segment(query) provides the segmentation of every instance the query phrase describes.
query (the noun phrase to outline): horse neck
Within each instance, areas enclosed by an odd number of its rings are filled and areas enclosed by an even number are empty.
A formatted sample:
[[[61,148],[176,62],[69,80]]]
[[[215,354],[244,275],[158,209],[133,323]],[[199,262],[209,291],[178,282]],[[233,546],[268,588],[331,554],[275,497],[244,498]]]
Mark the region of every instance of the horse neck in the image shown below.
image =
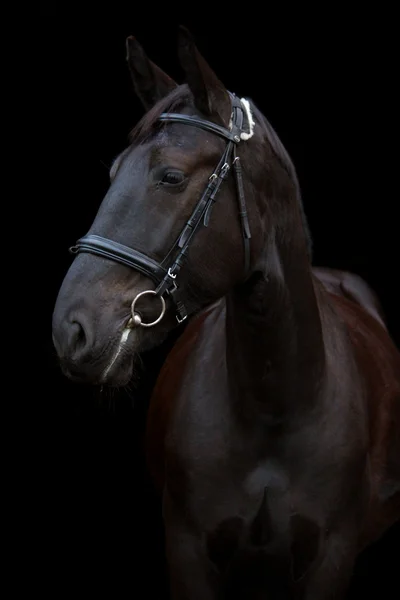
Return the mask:
[[[228,376],[232,392],[239,398],[241,403],[249,401],[252,406],[256,406],[269,418],[280,420],[289,415],[294,416],[315,404],[318,387],[321,383],[325,364],[322,330],[317,299],[314,287],[305,234],[300,214],[301,208],[295,198],[293,205],[296,209],[280,226],[266,235],[267,240],[256,266],[247,281],[233,290],[227,297],[226,327]]]

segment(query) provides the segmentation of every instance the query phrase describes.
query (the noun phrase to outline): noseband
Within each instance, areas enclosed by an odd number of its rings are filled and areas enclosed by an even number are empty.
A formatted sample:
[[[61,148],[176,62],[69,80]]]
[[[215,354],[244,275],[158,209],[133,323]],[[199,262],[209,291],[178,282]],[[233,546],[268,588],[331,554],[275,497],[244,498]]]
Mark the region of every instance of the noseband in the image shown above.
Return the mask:
[[[225,139],[227,144],[219,163],[210,177],[206,188],[177,240],[165,259],[160,264],[139,251],[100,236],[91,234],[81,238],[70,250],[74,254],[85,252],[107,258],[130,267],[151,278],[157,285],[156,290],[148,290],[137,295],[131,305],[132,317],[127,326],[132,327],[136,326],[151,327],[160,322],[166,311],[164,295],[168,295],[175,305],[177,322],[181,324],[187,317],[187,311],[181,298],[177,278],[186,258],[190,244],[201,223],[207,228],[218,192],[223,182],[227,177],[232,165],[234,169],[244,247],[245,272],[248,272],[250,264],[250,240],[251,236],[245,201],[240,160],[236,153],[236,148],[242,139],[251,138],[253,124],[248,103],[231,94],[232,106],[231,126],[229,130],[211,122],[187,115],[171,113],[160,114],[159,121],[167,123],[178,123],[194,126],[215,134]],[[158,318],[150,323],[144,323],[135,309],[137,299],[146,295],[155,295],[160,298],[162,309]],[[243,124],[246,115],[251,133],[243,132]],[[176,257],[168,267],[165,263],[170,256]]]

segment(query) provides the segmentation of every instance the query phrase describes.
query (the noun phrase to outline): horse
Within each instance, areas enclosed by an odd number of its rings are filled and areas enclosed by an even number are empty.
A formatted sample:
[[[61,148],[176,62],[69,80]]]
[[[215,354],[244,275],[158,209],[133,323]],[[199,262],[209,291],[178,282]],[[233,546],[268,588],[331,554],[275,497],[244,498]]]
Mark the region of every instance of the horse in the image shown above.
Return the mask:
[[[135,90],[146,112],[131,132],[128,147],[117,157],[110,170],[110,187],[87,234],[70,249],[76,255],[59,290],[53,313],[53,339],[63,373],[71,379],[96,385],[125,386],[135,375],[140,354],[163,343],[172,332],[180,332],[163,365],[150,402],[147,427],[148,465],[161,492],[171,596],[175,600],[344,599],[357,557],[400,518],[400,354],[387,329],[379,301],[369,285],[354,274],[313,267],[311,240],[295,168],[276,132],[254,102],[228,91],[198,49],[189,31],[179,28],[178,54],[186,82],[179,85],[148,57],[135,37],[127,37],[127,61]]]

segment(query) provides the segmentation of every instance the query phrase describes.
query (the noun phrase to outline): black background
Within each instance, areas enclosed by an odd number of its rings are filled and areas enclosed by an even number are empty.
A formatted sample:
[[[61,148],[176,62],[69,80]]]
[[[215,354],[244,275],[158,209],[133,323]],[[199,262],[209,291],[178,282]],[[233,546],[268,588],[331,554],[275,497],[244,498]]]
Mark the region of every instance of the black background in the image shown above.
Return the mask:
[[[313,238],[315,264],[352,270],[365,278],[380,295],[395,342],[400,346],[399,287],[395,276],[398,256],[397,229],[398,169],[393,150],[396,140],[395,56],[394,15],[373,7],[352,13],[327,4],[319,11],[265,3],[222,6],[216,15],[216,3],[179,7],[175,4],[143,6],[117,1],[101,3],[42,3],[42,137],[46,146],[43,181],[46,195],[45,233],[50,249],[42,308],[44,312],[47,397],[43,418],[47,435],[43,460],[45,500],[42,505],[49,528],[50,567],[46,573],[47,583],[58,594],[70,586],[78,593],[111,583],[107,597],[164,597],[161,518],[159,502],[146,475],[141,444],[146,406],[162,357],[162,349],[145,357],[145,377],[134,392],[104,393],[70,384],[59,372],[51,342],[51,314],[61,281],[71,261],[67,248],[88,229],[108,185],[107,165],[125,146],[128,132],[143,113],[132,91],[125,61],[125,38],[132,34],[138,38],[151,58],[179,82],[183,80],[176,54],[176,31],[180,22],[190,28],[202,53],[231,92],[251,97],[272,123],[296,165]],[[381,599],[393,596],[396,576],[393,558],[400,535],[394,530],[359,560],[350,598],[367,591]]]

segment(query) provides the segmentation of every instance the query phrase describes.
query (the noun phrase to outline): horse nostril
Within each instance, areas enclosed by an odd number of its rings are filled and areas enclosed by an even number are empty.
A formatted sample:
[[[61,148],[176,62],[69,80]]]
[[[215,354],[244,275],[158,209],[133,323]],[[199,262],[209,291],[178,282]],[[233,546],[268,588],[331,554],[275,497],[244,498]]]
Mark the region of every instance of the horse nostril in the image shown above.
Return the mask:
[[[90,318],[82,311],[70,311],[63,310],[58,313],[54,313],[52,325],[53,343],[56,351],[59,358],[65,362],[77,362],[81,361],[93,343],[93,331]]]
[[[75,320],[70,323],[70,347],[72,347],[76,350],[85,346],[86,342],[86,335],[83,326],[77,321]]]

